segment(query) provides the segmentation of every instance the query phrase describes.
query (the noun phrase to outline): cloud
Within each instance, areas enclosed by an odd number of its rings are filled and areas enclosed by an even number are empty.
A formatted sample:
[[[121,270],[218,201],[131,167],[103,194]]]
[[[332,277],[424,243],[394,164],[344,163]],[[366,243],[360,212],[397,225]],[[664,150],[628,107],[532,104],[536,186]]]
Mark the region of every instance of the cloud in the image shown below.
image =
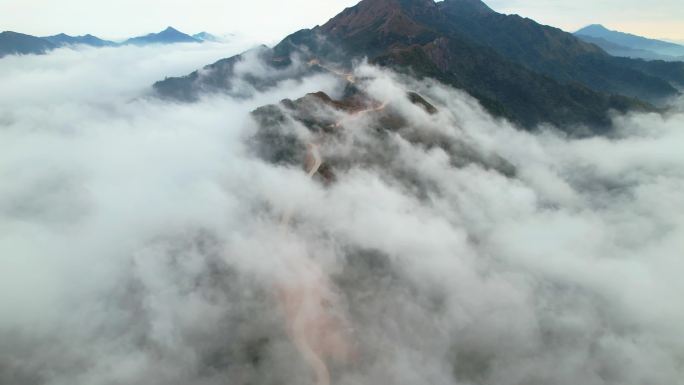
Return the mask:
[[[684,113],[617,115],[615,134],[609,138],[569,139],[549,126],[531,134],[490,116],[468,95],[430,81],[418,82],[362,63],[355,71],[359,87],[401,117],[401,125],[392,128],[377,114],[344,114],[321,107],[314,113],[342,122],[337,136],[313,134],[295,120],[285,120],[279,128],[303,145],[314,141],[336,176],[331,184],[308,178],[298,163],[271,164],[255,156],[252,145],[258,126],[248,113],[259,106],[321,90],[340,98],[343,84],[333,76],[309,76],[241,100],[215,95],[193,104],[175,104],[145,97],[153,80],[187,71],[226,54],[224,45],[55,51],[47,56],[0,59],[0,117],[0,305],[0,382],[18,384],[101,384],[124,383],[175,384],[312,383],[312,370],[288,332],[286,312],[279,295],[309,284],[327,289],[319,293],[330,302],[353,354],[348,363],[328,363],[332,378],[342,384],[468,384],[573,383],[674,384],[683,376],[684,310],[677,305],[683,292],[681,251],[684,241],[682,128]],[[432,115],[409,101],[406,91],[415,91],[438,108]],[[245,65],[252,75],[270,76],[264,67]]]

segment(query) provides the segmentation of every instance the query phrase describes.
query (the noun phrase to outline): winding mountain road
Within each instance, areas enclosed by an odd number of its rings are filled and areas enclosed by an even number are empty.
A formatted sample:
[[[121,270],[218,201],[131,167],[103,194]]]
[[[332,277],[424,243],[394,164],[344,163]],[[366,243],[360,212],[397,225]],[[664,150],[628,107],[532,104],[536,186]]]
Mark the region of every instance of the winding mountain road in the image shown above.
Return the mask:
[[[313,59],[308,62],[308,66],[312,66],[316,65],[334,74],[344,78],[350,83],[355,84],[356,80],[355,76],[351,73],[345,73],[332,68],[323,64],[317,59]]]
[[[305,255],[288,255],[286,263],[286,278],[276,285],[276,293],[285,315],[287,332],[302,357],[315,375],[315,385],[330,385],[330,374],[326,360],[346,361],[351,354],[349,325],[341,306],[341,300],[333,284],[317,263]],[[323,164],[318,145],[309,142],[305,159],[305,168],[309,177],[313,177]],[[281,218],[281,226],[286,230],[289,226],[291,215],[291,209]]]

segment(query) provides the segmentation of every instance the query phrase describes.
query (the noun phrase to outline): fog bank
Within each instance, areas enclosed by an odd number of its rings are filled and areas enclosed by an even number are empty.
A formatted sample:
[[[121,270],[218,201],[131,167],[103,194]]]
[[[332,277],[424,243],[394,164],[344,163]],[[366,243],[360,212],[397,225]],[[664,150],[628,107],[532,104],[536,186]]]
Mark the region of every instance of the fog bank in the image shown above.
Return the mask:
[[[276,88],[240,100],[214,94],[195,104],[168,103],[149,97],[149,85],[156,80],[186,72],[246,47],[204,45],[55,51],[49,55],[0,58],[0,314],[0,383],[25,385],[313,383],[312,374],[288,335],[275,287],[303,277],[291,274],[287,261],[299,257],[312,261],[329,278],[337,299],[335,308],[348,322],[348,341],[355,353],[347,363],[330,363],[333,384],[678,384],[684,376],[684,309],[681,303],[684,239],[684,113],[618,115],[613,136],[571,140],[550,126],[528,133],[489,115],[468,95],[430,81],[418,82],[362,63],[355,69],[358,86],[376,100],[386,102],[407,124],[399,130],[377,131],[382,124],[373,114],[346,114],[321,107],[320,116],[340,120],[341,134],[323,140],[292,119],[280,127],[303,143],[317,142],[323,160],[336,168],[332,184],[307,177],[300,164],[270,164],[255,155],[251,145],[258,126],[249,114],[257,107],[321,90],[340,98],[344,80],[321,74],[279,84]],[[416,91],[438,109],[432,115],[406,98],[407,91]]]

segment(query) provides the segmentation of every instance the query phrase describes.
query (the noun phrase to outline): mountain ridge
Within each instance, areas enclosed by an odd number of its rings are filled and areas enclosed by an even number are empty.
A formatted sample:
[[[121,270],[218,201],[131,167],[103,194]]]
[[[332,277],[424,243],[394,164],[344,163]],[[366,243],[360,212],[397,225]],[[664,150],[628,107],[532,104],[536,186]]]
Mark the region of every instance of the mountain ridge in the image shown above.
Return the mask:
[[[0,33],[0,58],[9,55],[14,55],[39,54],[43,54],[57,47],[56,45],[46,40],[33,36],[12,31],[5,31]]]
[[[5,31],[0,34],[0,57],[16,54],[24,55],[29,54],[42,55],[56,48],[83,45],[99,48],[106,47],[117,47],[123,45],[170,44],[179,43],[200,43],[205,41],[216,42],[224,42],[223,38],[204,32],[200,32],[194,37],[181,32],[171,26],[160,32],[130,38],[120,43],[114,41],[102,39],[91,34],[74,36],[63,33],[42,37],[11,31]]]
[[[684,61],[684,46],[666,41],[639,36],[634,34],[611,30],[600,24],[592,24],[574,32],[574,35],[583,40],[597,45],[611,54],[615,56],[621,56],[653,60]]]
[[[657,102],[677,94],[670,81],[654,75],[663,70],[648,63],[627,63],[611,56],[595,45],[586,43],[566,32],[514,15],[498,14],[479,0],[447,0],[437,3],[431,0],[363,0],[354,6],[347,8],[324,24],[289,35],[271,50],[268,64],[275,68],[283,68],[291,63],[291,55],[298,54],[305,60],[321,60],[350,67],[353,61],[366,57],[370,62],[420,77],[430,77],[466,91],[475,97],[493,114],[507,118],[529,128],[544,122],[560,125],[590,124],[600,131],[610,124],[608,110],[656,110],[646,101]],[[202,92],[229,92],[230,85],[219,80],[231,76],[234,65],[242,59],[240,55],[206,66],[202,78],[195,73],[185,77],[171,78],[155,83],[154,88],[159,96],[194,101]],[[518,40],[525,43],[508,50],[507,43]],[[670,78],[684,82],[676,72]],[[211,71],[217,71],[222,76],[214,78]],[[503,30],[494,35],[495,28]]]
[[[58,46],[62,46],[77,45],[81,44],[96,47],[100,47],[117,46],[118,44],[112,41],[101,39],[97,37],[90,34],[75,36],[68,35],[64,33],[60,33],[60,34],[48,36],[40,37]]]

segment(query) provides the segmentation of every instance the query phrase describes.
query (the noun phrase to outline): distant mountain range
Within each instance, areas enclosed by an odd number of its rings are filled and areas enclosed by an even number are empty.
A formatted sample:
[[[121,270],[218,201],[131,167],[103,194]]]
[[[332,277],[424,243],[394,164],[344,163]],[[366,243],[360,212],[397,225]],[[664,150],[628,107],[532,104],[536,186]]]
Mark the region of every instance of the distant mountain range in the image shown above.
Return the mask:
[[[172,27],[168,28],[158,33],[153,33],[141,36],[131,38],[119,43],[114,41],[104,40],[89,34],[81,36],[71,36],[63,33],[51,36],[38,37],[15,32],[7,31],[0,33],[0,57],[15,54],[44,54],[56,48],[69,46],[82,45],[97,47],[112,47],[124,45],[139,45],[162,44],[189,43],[200,43],[205,41],[214,42],[224,41],[224,39],[205,32],[199,33],[193,36],[184,33],[177,30]]]
[[[567,32],[515,15],[498,14],[480,0],[364,0],[355,6],[348,8],[323,25],[299,31],[287,37],[273,48],[260,47],[254,54],[275,69],[289,67],[293,53],[309,63],[326,63],[327,66],[310,65],[298,74],[282,71],[290,76],[299,76],[333,67],[350,69],[353,61],[366,57],[372,63],[410,74],[419,78],[428,77],[467,91],[494,115],[505,117],[525,127],[531,128],[544,121],[569,128],[578,124],[591,126],[597,132],[610,127],[608,111],[655,110],[654,105],[664,105],[668,99],[679,94],[675,87],[684,87],[684,63],[650,62],[610,56],[598,46],[587,43]],[[161,97],[192,101],[208,92],[236,93],[231,82],[234,66],[244,58],[239,55],[207,66],[201,73],[197,71],[183,77],[166,79],[155,84],[154,88]],[[284,79],[274,78],[248,78],[259,89],[267,88]]]
[[[116,46],[118,44],[112,41],[104,40],[89,34],[81,36],[72,36],[62,33],[57,35],[42,37],[42,39],[46,40],[58,46],[82,45],[86,45],[96,47]]]
[[[581,29],[573,34],[583,40],[597,45],[612,55],[653,60],[684,61],[684,46],[677,44],[660,40],[647,38],[627,33],[610,30],[603,26],[595,24]]]
[[[6,31],[1,33],[0,34],[0,57],[8,55],[19,54],[23,55],[30,54],[43,54],[58,47],[50,41],[33,36],[10,31]]]

